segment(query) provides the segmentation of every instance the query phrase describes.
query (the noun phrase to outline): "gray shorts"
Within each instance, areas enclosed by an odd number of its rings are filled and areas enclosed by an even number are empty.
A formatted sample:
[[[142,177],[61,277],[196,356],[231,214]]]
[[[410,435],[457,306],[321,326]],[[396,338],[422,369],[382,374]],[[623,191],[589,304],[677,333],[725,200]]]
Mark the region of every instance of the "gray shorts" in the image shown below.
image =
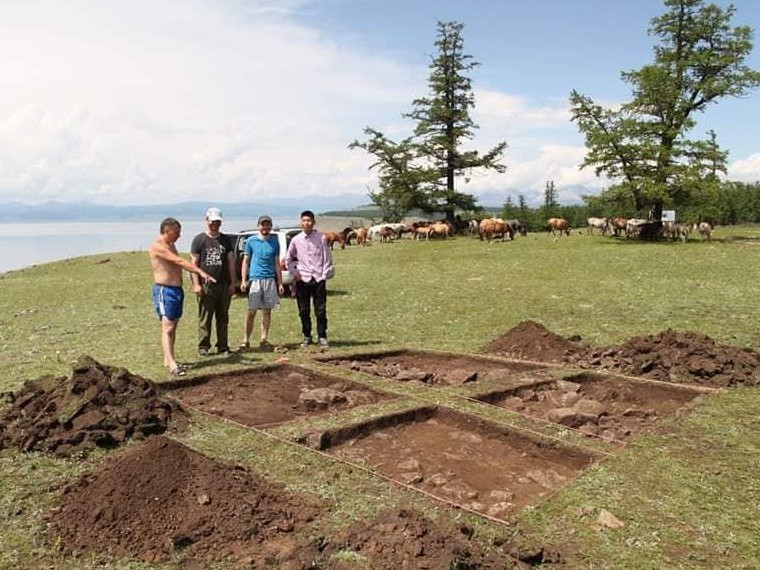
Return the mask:
[[[270,278],[268,279],[252,279],[249,283],[248,306],[249,310],[268,309],[274,309],[279,299],[277,288],[276,279]]]

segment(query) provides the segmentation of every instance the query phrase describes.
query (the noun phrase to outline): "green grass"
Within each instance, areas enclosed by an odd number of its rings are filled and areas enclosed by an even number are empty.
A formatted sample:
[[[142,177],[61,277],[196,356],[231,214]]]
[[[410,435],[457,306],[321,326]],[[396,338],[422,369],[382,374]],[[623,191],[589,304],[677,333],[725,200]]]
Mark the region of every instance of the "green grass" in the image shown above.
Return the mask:
[[[644,243],[578,235],[553,239],[537,233],[510,243],[483,243],[468,238],[422,243],[403,242],[333,251],[338,273],[329,285],[328,311],[332,353],[406,347],[472,352],[523,319],[532,319],[563,335],[579,334],[590,345],[614,344],[634,335],[655,333],[667,327],[702,332],[726,343],[758,347],[760,252],[755,246],[760,227],[719,228],[712,243]],[[437,402],[506,424],[612,454],[546,503],[524,511],[518,533],[526,541],[559,544],[569,556],[568,567],[591,568],[753,568],[760,558],[756,509],[760,501],[760,443],[760,395],[753,389],[728,390],[703,400],[694,410],[664,422],[663,432],[639,438],[621,453],[607,445],[577,439],[573,433],[455,397],[467,389],[434,391],[399,384],[390,388],[402,397],[382,405],[384,411]],[[158,323],[150,303],[151,277],[146,253],[123,253],[73,259],[6,274],[0,280],[0,391],[17,389],[25,379],[68,372],[72,361],[81,353],[159,381],[167,377],[161,363]],[[388,505],[414,505],[435,517],[464,517],[484,541],[505,534],[504,528],[441,508],[420,496],[284,442],[306,431],[377,415],[378,409],[367,408],[274,429],[279,440],[203,416],[194,416],[190,428],[174,436],[212,456],[236,459],[296,490],[319,496],[331,502],[330,521],[339,527]],[[48,567],[65,568],[92,567],[145,568],[153,566],[113,560],[104,555],[74,560],[61,558],[45,540],[43,513],[56,504],[61,485],[95,464],[100,455],[80,462],[6,450],[0,453],[0,568]],[[281,355],[250,353],[229,360],[196,358],[195,303],[190,294],[178,334],[178,359],[194,364],[189,374],[206,374],[269,361]],[[274,316],[272,341],[293,346],[301,339],[295,304],[287,299]],[[621,530],[598,532],[591,527],[599,508],[606,508],[627,523]],[[240,337],[246,300],[238,298],[232,304],[231,343]],[[389,388],[386,382],[362,374],[330,371],[377,388]],[[293,350],[287,354],[296,363],[307,361],[302,351]],[[345,552],[340,559],[348,563],[356,555]],[[310,364],[316,370],[329,370],[324,365]]]

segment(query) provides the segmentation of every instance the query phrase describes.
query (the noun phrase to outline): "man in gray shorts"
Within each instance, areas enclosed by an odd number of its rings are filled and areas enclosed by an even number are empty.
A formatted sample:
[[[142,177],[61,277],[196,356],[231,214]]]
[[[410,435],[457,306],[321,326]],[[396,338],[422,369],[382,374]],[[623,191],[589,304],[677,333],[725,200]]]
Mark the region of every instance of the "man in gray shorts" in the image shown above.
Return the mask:
[[[267,215],[262,215],[258,220],[258,227],[259,233],[250,237],[246,240],[241,273],[243,277],[241,291],[248,291],[248,310],[246,316],[244,330],[244,338],[239,347],[244,350],[250,348],[250,339],[257,310],[262,309],[261,338],[259,346],[260,350],[267,351],[273,349],[268,339],[271,322],[271,311],[284,293],[280,263],[280,254],[278,238],[271,234],[272,226],[272,218]]]

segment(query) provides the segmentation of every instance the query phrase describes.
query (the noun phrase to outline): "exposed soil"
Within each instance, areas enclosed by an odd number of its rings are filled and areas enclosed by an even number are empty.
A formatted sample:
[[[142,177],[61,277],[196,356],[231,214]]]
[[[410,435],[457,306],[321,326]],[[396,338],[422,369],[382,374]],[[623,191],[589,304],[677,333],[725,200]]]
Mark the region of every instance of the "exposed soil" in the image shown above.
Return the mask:
[[[327,556],[343,550],[353,551],[370,560],[374,570],[475,568],[510,568],[515,561],[508,555],[494,556],[485,554],[482,548],[469,539],[473,531],[466,527],[455,529],[441,526],[413,510],[394,510],[382,513],[370,521],[359,521],[332,539],[325,550]],[[333,559],[332,568],[356,568],[356,566],[335,564]]]
[[[531,321],[524,321],[514,327],[504,335],[488,343],[482,348],[482,352],[520,359],[571,364],[605,369],[658,380],[679,383],[694,383],[712,386],[760,385],[760,353],[751,349],[720,344],[707,335],[691,332],[679,332],[668,329],[652,335],[631,338],[619,345],[599,348],[585,348],[573,340],[564,338]]]
[[[513,376],[517,373],[540,368],[540,366],[524,363],[496,362],[488,359],[468,356],[405,350],[377,354],[371,354],[341,358],[324,359],[326,363],[398,381],[443,385],[457,385],[489,378],[500,378]]]
[[[577,354],[583,352],[583,348],[577,343],[552,332],[542,325],[536,322],[528,320],[519,323],[503,335],[489,342],[481,349],[481,353],[507,356],[513,358],[546,362],[560,363]]]
[[[242,467],[211,459],[161,435],[126,450],[95,473],[84,476],[64,490],[62,505],[49,516],[51,542],[60,546],[64,553],[95,551],[154,562],[167,560],[177,554],[184,554],[184,560],[246,560],[262,568],[287,561],[297,567],[305,567],[318,553],[304,541],[293,539],[294,532],[303,529],[325,509],[317,501],[286,492],[282,486],[262,479]]]
[[[387,400],[396,396],[379,392],[355,382],[316,373],[305,368],[289,365],[277,365],[269,368],[238,371],[221,375],[175,383],[170,387],[173,395],[185,403],[206,412],[224,417],[249,426],[260,427],[272,426],[299,418],[320,415]]]
[[[468,415],[440,408],[421,408],[385,416],[344,428],[329,430],[312,439],[312,444],[327,449],[331,453],[351,461],[368,464],[386,476],[483,513],[502,519],[515,513],[527,504],[533,503],[572,479],[593,461],[593,457],[574,448],[566,448],[535,439]]]
[[[130,374],[127,370],[101,365],[87,356],[78,361],[69,377],[48,377],[27,381],[18,392],[4,394],[11,405],[0,414],[0,448],[15,447],[23,451],[48,451],[64,457],[76,451],[102,447],[113,447],[131,438],[139,438],[164,432],[172,414],[172,405],[158,397],[155,385],[147,379]]]
[[[572,361],[582,365],[597,367],[660,380],[681,383],[689,382],[713,386],[760,385],[760,353],[751,349],[719,344],[707,335],[690,332],[679,332],[668,329],[655,335],[631,338],[620,345],[589,350]]]
[[[589,435],[595,435],[623,441],[636,433],[651,429],[655,426],[659,418],[671,415],[698,396],[700,392],[693,389],[593,374],[578,374],[562,380],[537,383],[536,385],[492,392],[478,397],[477,399],[531,416],[540,418],[577,429]]]

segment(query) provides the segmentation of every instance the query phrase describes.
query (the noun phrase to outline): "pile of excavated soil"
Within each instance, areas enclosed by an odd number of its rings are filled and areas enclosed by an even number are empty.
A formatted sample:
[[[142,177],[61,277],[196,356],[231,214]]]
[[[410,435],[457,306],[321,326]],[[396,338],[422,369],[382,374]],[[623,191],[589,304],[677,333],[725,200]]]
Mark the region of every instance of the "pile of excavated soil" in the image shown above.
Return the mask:
[[[632,375],[637,375],[658,380],[682,383],[696,383],[714,386],[760,385],[760,354],[751,349],[719,344],[707,335],[690,332],[679,332],[668,329],[655,335],[631,338],[618,346],[590,349],[570,360],[583,366],[598,367]]]
[[[132,437],[140,438],[165,432],[172,413],[172,405],[158,398],[155,386],[150,381],[121,369],[104,366],[87,357],[83,357],[75,365],[69,377],[48,377],[27,381],[18,392],[5,394],[11,405],[0,414],[0,448],[14,447],[24,451],[49,451],[61,456],[96,447],[113,447]]]
[[[173,440],[162,436],[151,438],[113,458],[98,472],[83,477],[65,489],[61,507],[50,515],[50,540],[67,553],[86,551],[109,552],[115,556],[137,558],[154,562],[167,560],[181,553],[187,562],[229,559],[254,564],[256,568],[276,567],[287,560],[292,567],[307,567],[307,561],[314,559],[317,549],[292,538],[294,532],[303,528],[321,512],[315,501],[289,493],[280,485],[263,480],[240,466],[213,460]]]
[[[519,359],[570,364],[602,369],[676,383],[695,383],[713,386],[760,385],[760,353],[751,349],[719,344],[707,335],[691,332],[679,332],[668,329],[653,335],[631,338],[619,345],[599,348],[584,348],[576,342],[562,337],[533,321],[523,321],[501,336],[485,345],[480,352]]]
[[[491,341],[481,348],[481,353],[505,356],[518,359],[560,363],[582,352],[583,348],[577,343],[550,331],[542,325],[536,322],[528,320],[519,323],[503,335]]]
[[[429,569],[468,568],[503,568],[513,566],[507,563],[508,556],[499,557],[486,555],[480,547],[467,538],[473,532],[465,527],[459,531],[441,527],[417,512],[406,510],[394,510],[379,514],[374,520],[357,522],[329,541],[325,554],[346,550],[353,551],[370,560],[372,568],[394,570],[401,568]]]

